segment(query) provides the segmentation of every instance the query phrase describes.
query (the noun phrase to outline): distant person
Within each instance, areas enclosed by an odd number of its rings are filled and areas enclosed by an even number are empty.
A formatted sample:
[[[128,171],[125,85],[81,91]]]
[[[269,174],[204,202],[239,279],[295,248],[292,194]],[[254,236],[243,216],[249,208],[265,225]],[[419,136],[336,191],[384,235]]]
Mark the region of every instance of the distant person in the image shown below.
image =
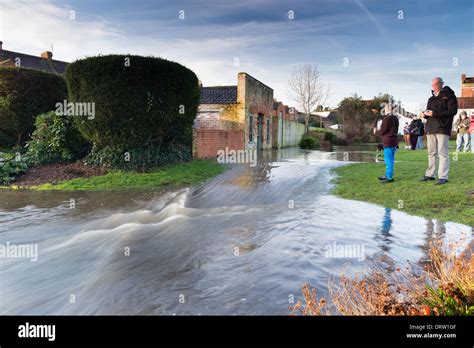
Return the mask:
[[[423,113],[423,117],[427,119],[426,127],[428,154],[428,160],[429,164],[424,176],[421,180],[425,182],[435,180],[436,162],[438,156],[439,161],[438,172],[438,180],[437,184],[441,185],[448,183],[449,166],[450,168],[448,145],[453,126],[453,119],[457,112],[457,99],[453,90],[444,84],[442,78],[437,77],[432,80],[432,96],[428,99],[427,108]]]
[[[378,178],[382,183],[390,183],[394,181],[393,176],[394,171],[395,155],[398,145],[398,136],[399,122],[397,117],[392,113],[393,111],[391,104],[387,104],[384,111],[385,114],[382,120],[380,128],[380,133],[382,136],[383,147],[384,153],[384,158],[386,166],[386,171],[385,175]]]
[[[416,150],[418,141],[418,137],[420,136],[421,132],[421,128],[423,125],[422,121],[416,116],[414,116],[409,126],[410,140],[410,146],[411,150]]]
[[[405,123],[403,130],[405,145],[405,149],[409,149],[411,148],[410,141],[409,124],[410,123],[406,122]]]
[[[425,127],[423,122],[420,118],[419,120],[419,133],[416,146],[416,149],[423,149],[424,147],[423,141],[423,137],[425,133]]]
[[[470,144],[470,136],[469,131],[471,120],[467,116],[466,111],[462,111],[455,125],[455,129],[457,133],[456,144],[456,152],[460,152],[464,144],[463,152],[467,152]]]
[[[471,153],[473,153],[474,155],[474,113],[472,113],[470,119],[470,128],[469,126],[470,139]]]

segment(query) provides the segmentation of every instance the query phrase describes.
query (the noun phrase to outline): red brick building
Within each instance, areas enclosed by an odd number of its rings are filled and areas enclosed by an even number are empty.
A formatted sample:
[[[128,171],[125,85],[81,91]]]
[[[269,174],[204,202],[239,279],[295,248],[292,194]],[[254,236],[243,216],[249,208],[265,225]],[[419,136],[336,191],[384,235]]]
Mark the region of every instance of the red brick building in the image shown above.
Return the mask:
[[[239,73],[237,85],[229,86],[201,87],[201,100],[194,126],[193,153],[195,157],[206,158],[215,158],[219,152],[227,148],[231,150],[260,150],[272,148],[272,131],[273,99],[273,89],[246,73]]]
[[[458,116],[462,111],[466,111],[469,116],[474,116],[474,77],[467,77],[466,74],[461,74],[461,86],[460,97],[457,98],[458,102]]]

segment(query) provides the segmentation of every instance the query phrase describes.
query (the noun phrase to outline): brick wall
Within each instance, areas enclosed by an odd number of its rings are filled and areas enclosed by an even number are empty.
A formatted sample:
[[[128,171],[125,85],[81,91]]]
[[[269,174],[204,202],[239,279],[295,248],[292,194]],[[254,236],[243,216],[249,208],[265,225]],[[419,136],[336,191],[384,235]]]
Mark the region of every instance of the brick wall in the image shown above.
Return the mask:
[[[243,130],[231,130],[209,129],[194,129],[193,136],[194,151],[194,156],[200,158],[216,158],[219,150],[225,150],[226,146],[230,150],[239,150],[244,149],[244,134]]]

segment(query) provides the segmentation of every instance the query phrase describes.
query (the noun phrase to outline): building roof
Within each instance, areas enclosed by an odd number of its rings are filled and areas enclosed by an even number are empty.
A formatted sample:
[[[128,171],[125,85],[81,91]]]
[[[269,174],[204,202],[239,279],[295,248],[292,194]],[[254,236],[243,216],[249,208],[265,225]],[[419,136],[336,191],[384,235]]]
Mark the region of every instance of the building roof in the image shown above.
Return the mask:
[[[464,75],[462,77],[462,83],[465,84],[469,84],[474,83],[474,77],[468,77]]]
[[[65,71],[68,64],[69,63],[61,61],[40,57],[42,56],[35,56],[12,51],[0,49],[0,66],[14,66],[17,58],[19,58],[21,67],[26,68],[48,72],[58,74],[63,74]]]
[[[201,89],[200,104],[228,104],[237,103],[237,86],[216,86],[212,87],[202,87]]]

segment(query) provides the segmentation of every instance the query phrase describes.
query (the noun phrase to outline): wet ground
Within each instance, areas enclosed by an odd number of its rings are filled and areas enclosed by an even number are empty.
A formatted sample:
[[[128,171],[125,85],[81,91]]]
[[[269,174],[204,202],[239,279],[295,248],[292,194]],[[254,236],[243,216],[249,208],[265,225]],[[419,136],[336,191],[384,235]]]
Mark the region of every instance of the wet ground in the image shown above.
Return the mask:
[[[349,161],[375,161],[371,148],[344,148],[331,153],[290,149],[264,153],[255,168],[241,164],[200,186],[176,191],[72,192],[34,192],[0,191],[0,244],[38,246],[38,259],[14,257],[0,259],[0,314],[163,314],[288,314],[289,299],[300,296],[302,283],[306,281],[317,288],[319,294],[325,294],[329,277],[337,277],[343,268],[349,273],[363,270],[371,260],[382,260],[388,263],[420,262],[425,258],[428,244],[434,237],[456,240],[463,234],[471,236],[471,227],[412,216],[379,206],[337,198],[330,194],[333,168]]]

